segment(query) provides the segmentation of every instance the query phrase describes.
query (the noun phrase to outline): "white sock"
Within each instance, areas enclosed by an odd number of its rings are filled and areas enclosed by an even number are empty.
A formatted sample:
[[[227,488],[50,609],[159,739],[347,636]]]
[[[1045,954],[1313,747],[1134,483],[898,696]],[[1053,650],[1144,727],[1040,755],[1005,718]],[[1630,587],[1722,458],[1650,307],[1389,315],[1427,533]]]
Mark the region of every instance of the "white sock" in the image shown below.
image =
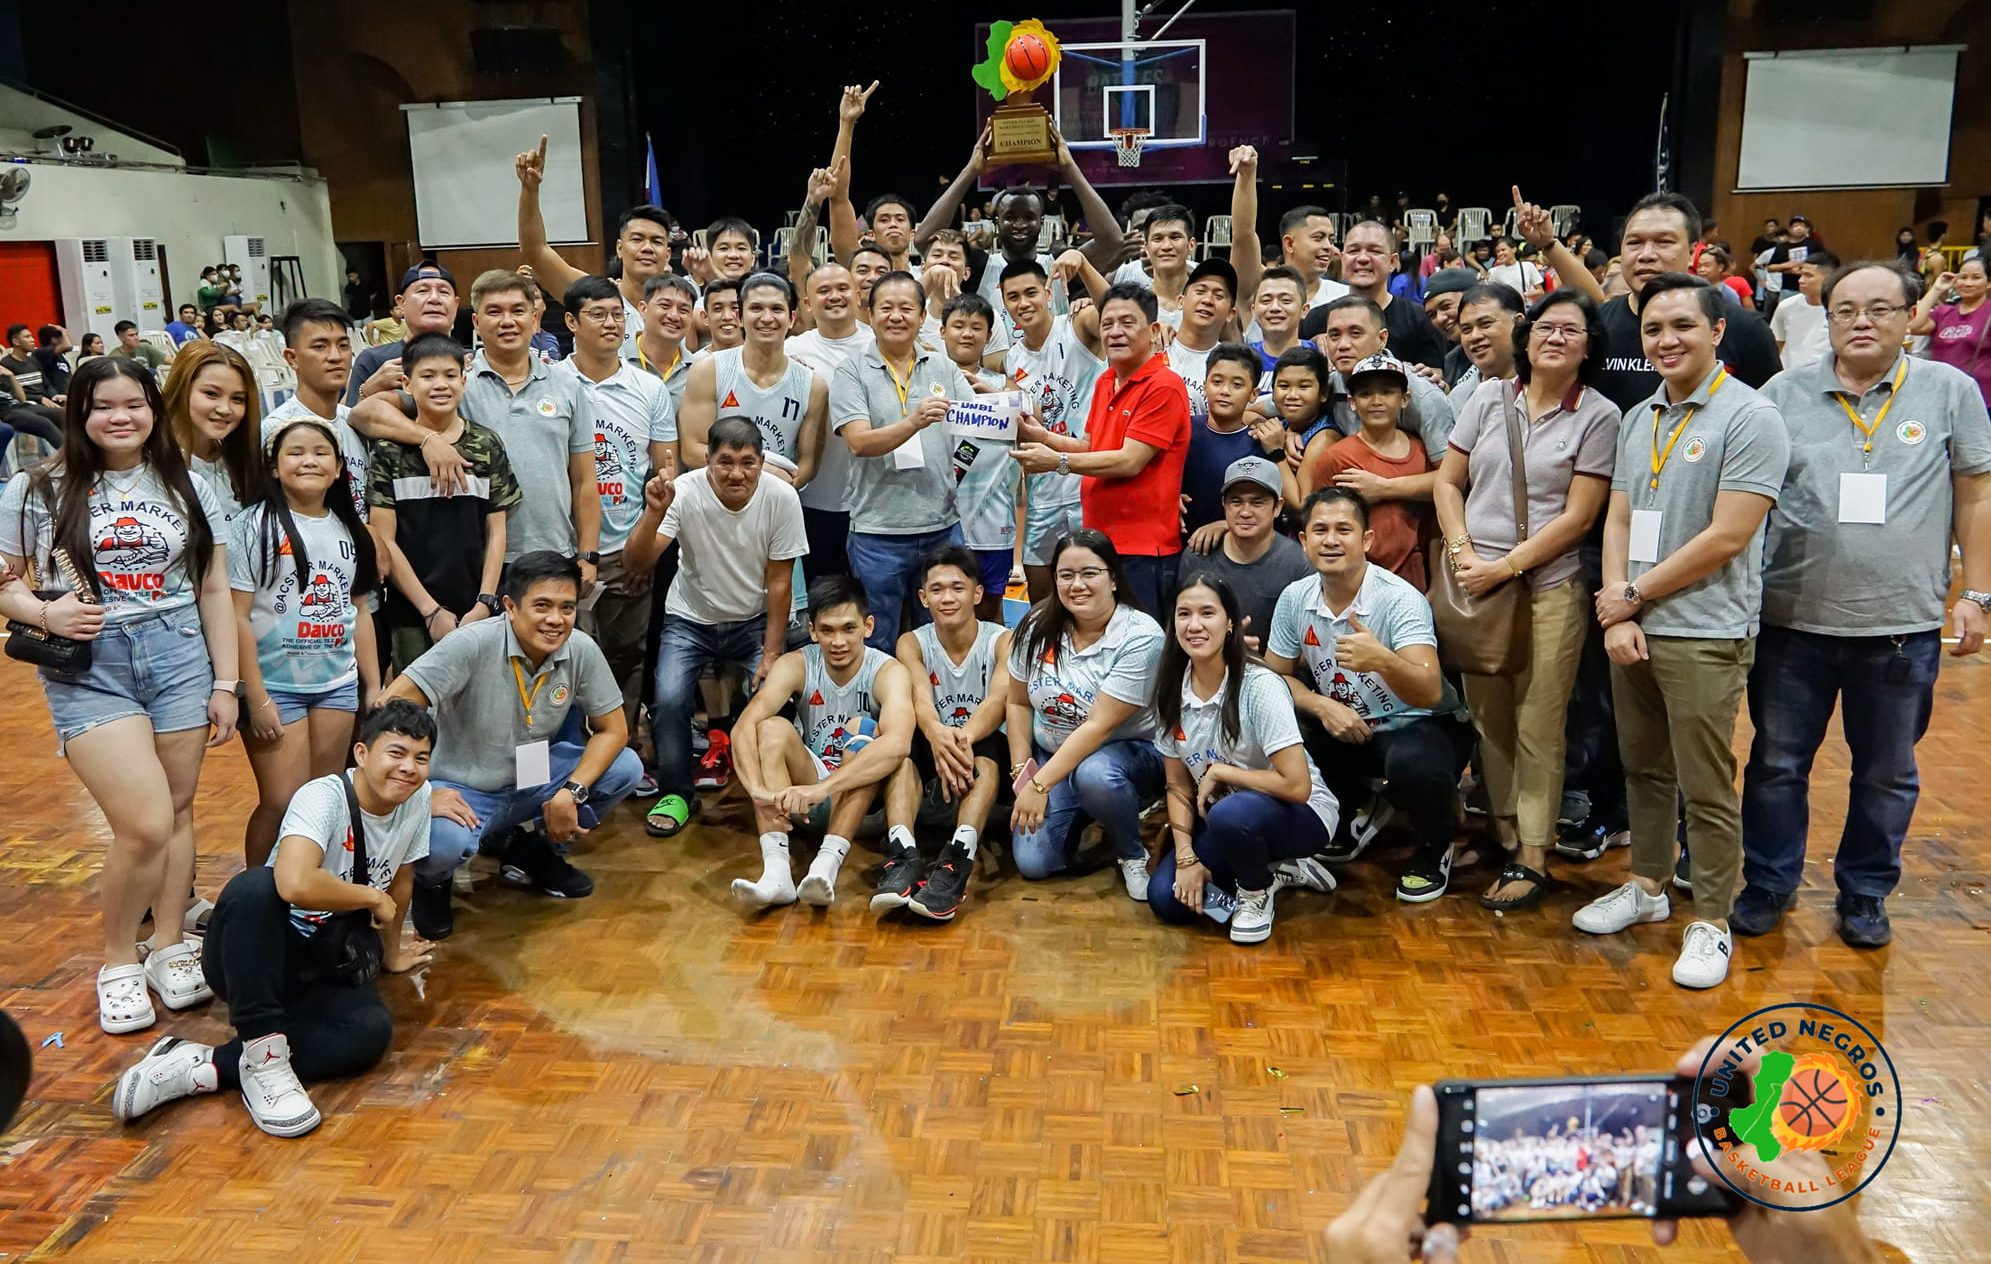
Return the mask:
[[[831,834],[826,834],[817,857],[817,862],[821,863],[828,857],[832,873],[839,867],[851,848],[850,839]]]
[[[764,879],[778,869],[782,872],[789,872],[789,835],[785,832],[770,832],[760,835],[760,842],[764,863]]]
[[[963,825],[955,830],[952,841],[963,847],[968,857],[972,859],[977,855],[978,833],[975,828]]]
[[[894,825],[888,829],[888,839],[895,845],[902,848],[917,848],[916,840],[910,828],[902,825]]]
[[[760,835],[764,866],[762,876],[755,883],[748,883],[743,879],[735,880],[733,888],[737,898],[762,906],[794,900],[794,884],[789,853],[789,836],[784,832],[771,832]]]

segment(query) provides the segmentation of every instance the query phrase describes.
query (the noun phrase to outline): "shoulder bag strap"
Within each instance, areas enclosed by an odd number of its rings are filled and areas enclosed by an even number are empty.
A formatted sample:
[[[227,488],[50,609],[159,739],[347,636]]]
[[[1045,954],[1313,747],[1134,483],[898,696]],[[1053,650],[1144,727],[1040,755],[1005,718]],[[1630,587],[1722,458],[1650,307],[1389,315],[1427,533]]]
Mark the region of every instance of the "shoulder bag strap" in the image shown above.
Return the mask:
[[[358,802],[351,774],[342,774],[340,778],[346,797],[354,854],[352,881],[359,885],[370,887],[370,872],[367,849],[364,816]]]
[[[1529,528],[1525,465],[1524,434],[1524,418],[1520,407],[1525,388],[1520,387],[1517,379],[1517,390],[1510,398],[1505,414],[1512,472],[1513,493],[1517,530],[1517,546],[1529,538]]]

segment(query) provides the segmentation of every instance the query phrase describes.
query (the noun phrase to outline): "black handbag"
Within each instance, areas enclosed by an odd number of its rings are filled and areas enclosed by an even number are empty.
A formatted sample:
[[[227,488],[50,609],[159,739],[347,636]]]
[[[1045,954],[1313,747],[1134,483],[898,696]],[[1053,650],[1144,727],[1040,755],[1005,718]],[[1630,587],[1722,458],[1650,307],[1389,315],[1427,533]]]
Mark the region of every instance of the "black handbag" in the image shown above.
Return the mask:
[[[379,932],[372,924],[373,912],[363,909],[338,913],[322,923],[313,938],[312,964],[302,972],[305,981],[348,987],[360,987],[373,981],[382,971],[384,948]],[[346,796],[353,853],[352,881],[359,885],[370,886],[365,824],[350,774],[340,778]]]
[[[91,642],[58,635],[44,627],[10,619],[5,622],[8,635],[5,652],[8,657],[40,667],[67,673],[79,673],[87,670],[92,663]],[[93,605],[89,590],[77,572],[66,550],[58,547],[52,551],[52,560],[82,602]],[[44,602],[51,602],[64,595],[61,591],[34,589],[34,562],[30,557],[28,582],[33,595]]]

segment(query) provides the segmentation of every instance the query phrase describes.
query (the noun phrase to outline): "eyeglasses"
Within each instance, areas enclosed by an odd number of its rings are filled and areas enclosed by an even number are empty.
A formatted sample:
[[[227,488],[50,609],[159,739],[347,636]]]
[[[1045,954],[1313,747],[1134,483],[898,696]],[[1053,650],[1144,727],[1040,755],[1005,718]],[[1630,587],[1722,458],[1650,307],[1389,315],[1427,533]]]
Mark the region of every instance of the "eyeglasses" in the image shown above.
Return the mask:
[[[600,326],[619,325],[623,322],[624,313],[619,309],[602,308],[598,309],[590,308],[579,312],[581,319]]]
[[[1075,582],[1082,582],[1089,585],[1095,583],[1108,576],[1109,572],[1105,567],[1087,567],[1076,571],[1062,570],[1058,571],[1055,576],[1057,582],[1062,585],[1069,585]]]
[[[1563,324],[1539,323],[1532,327],[1532,332],[1546,341],[1570,342],[1587,336],[1589,331],[1586,327]]]
[[[1848,304],[1836,305],[1828,313],[1833,323],[1844,326],[1854,324],[1863,312],[1872,324],[1881,324],[1908,310],[1907,306],[1876,302],[1861,308]]]

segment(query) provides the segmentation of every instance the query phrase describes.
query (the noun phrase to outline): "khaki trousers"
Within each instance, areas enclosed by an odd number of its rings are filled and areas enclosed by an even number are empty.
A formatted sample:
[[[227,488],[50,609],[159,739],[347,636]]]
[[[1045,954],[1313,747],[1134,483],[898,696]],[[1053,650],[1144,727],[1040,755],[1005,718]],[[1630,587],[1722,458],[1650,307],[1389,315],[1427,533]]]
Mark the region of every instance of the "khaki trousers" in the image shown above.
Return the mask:
[[[1529,661],[1519,673],[1505,677],[1466,674],[1462,681],[1480,744],[1476,762],[1504,842],[1511,835],[1527,846],[1550,846],[1561,799],[1564,770],[1566,712],[1592,607],[1581,583],[1572,581],[1531,594],[1531,647]]]

